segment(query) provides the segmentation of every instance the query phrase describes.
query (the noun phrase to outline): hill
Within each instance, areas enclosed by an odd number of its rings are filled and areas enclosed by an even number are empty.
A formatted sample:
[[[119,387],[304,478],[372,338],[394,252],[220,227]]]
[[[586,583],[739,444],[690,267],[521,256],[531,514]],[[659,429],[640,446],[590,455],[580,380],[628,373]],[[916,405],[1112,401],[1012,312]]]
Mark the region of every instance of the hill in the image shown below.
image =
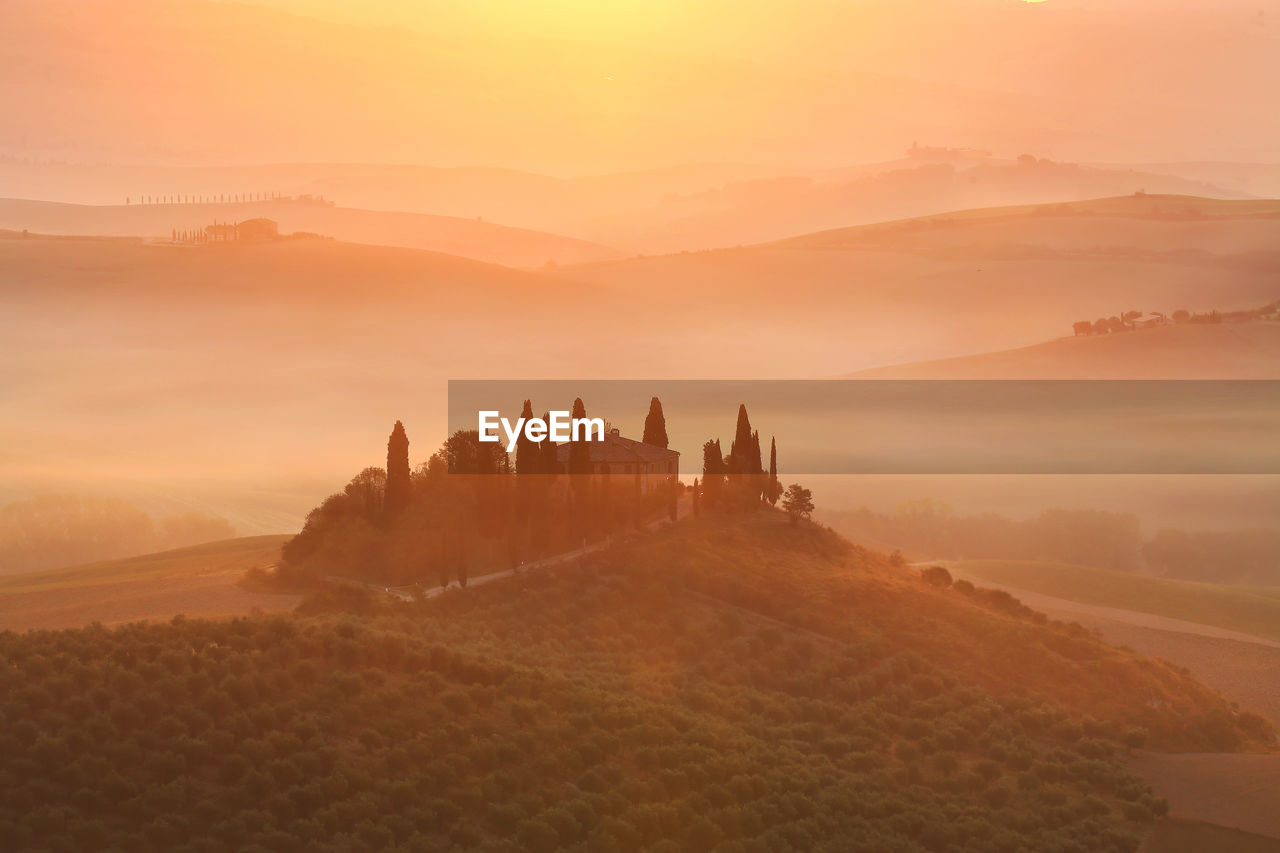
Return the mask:
[[[35,223],[20,226],[59,233],[116,234],[114,216],[148,229],[133,234],[168,234],[171,227],[192,227],[195,214],[233,221],[263,214],[261,204],[162,205],[150,214],[116,209],[123,201],[178,192],[188,197],[208,197],[246,189],[332,200],[342,213],[294,205],[271,208],[289,230],[318,231],[352,241],[425,248],[502,262],[493,246],[532,241],[534,236],[474,227],[477,218],[539,232],[553,232],[633,252],[655,253],[737,246],[822,230],[971,208],[1071,202],[1137,193],[1248,199],[1248,194],[1152,171],[1101,168],[1044,161],[1028,164],[992,156],[961,155],[944,151],[834,169],[790,166],[701,164],[594,175],[560,177],[499,168],[327,163],[212,167],[107,166],[0,161],[0,194],[25,199],[94,205],[92,220],[82,212],[61,210],[56,218],[37,204],[20,212]],[[577,242],[547,254],[564,264],[575,251],[583,261],[611,257],[603,246]],[[449,239],[471,251],[450,249]],[[537,256],[519,266],[542,264]]]
[[[950,564],[960,576],[1036,592],[1085,603],[1130,610],[1219,627],[1280,642],[1280,588],[1254,588],[1193,582],[1146,576],[1126,572],[1057,563],[998,560],[968,560]]]
[[[1061,335],[1073,319],[1121,310],[1223,310],[1261,305],[1276,296],[1275,221],[1263,202],[1195,202],[1203,216],[1156,217],[1147,198],[1097,202],[1129,214],[1108,216],[1028,209],[966,213],[949,226],[924,220],[803,241],[524,272],[426,251],[296,239],[257,245],[163,246],[122,239],[0,237],[0,301],[8,325],[0,343],[0,380],[15,392],[0,401],[0,478],[9,497],[70,489],[91,474],[107,492],[129,496],[139,481],[163,495],[200,496],[201,508],[254,530],[248,505],[269,506],[275,521],[261,532],[281,529],[280,518],[298,523],[329,483],[379,459],[369,453],[365,436],[399,418],[420,425],[418,435],[444,435],[444,392],[448,378],[524,377],[562,377],[568,360],[580,378],[690,377],[765,378],[828,376],[852,369],[1030,345]],[[1025,241],[1065,241],[1064,234],[1096,251],[1026,248]],[[957,234],[973,227],[987,236],[966,249],[956,249]],[[216,466],[191,448],[219,447]],[[1188,259],[1177,252],[1197,246],[1205,250]],[[31,359],[31,352],[57,352],[57,358]],[[1246,369],[1243,352],[1227,369]],[[414,447],[415,462],[435,449]],[[1276,361],[1263,349],[1257,365]]]
[[[1280,379],[1280,322],[1179,325],[1141,329],[1132,334],[1070,337],[1005,351],[933,361],[882,367],[851,374],[849,378],[870,379]]]
[[[46,571],[6,575],[0,579],[0,630],[24,630],[36,628],[78,628],[95,622],[108,625],[141,620],[166,621],[180,614],[192,617],[222,617],[242,615],[255,609],[277,611],[295,606],[298,596],[255,593],[236,585],[247,570],[276,563],[287,536],[257,536],[229,540],[128,558]]]
[[[284,200],[217,203],[82,205],[0,198],[0,229],[60,235],[125,236],[169,239],[172,230],[200,230],[212,224],[267,218],[278,222],[281,233],[307,232],[350,242],[423,249],[514,267],[535,267],[548,263],[569,264],[620,258],[619,252],[601,245],[552,234],[490,223],[478,219],[339,207],[316,201]]]
[[[39,839],[83,846],[286,846],[511,850],[602,849],[887,850],[1029,848],[1133,851],[1164,804],[1117,762],[1126,726],[1146,724],[1156,742],[1241,744],[1263,732],[1185,675],[1032,616],[1006,601],[935,588],[824,532],[767,513],[749,523],[708,519],[622,544],[584,564],[410,603],[380,602],[348,587],[311,599],[293,616],[0,636],[8,667],[0,672],[0,708],[9,722],[0,768],[28,781],[2,790],[0,824],[19,849]],[[72,680],[98,703],[69,715],[51,697]],[[173,798],[204,804],[171,819]]]
[[[683,312],[714,312],[716,328],[703,328],[698,341],[714,341],[723,328],[769,329],[770,352],[742,353],[737,365],[758,377],[833,375],[853,365],[862,368],[1030,345],[1062,335],[1074,320],[1130,310],[1199,311],[1251,308],[1274,300],[1280,241],[1280,203],[1127,196],[1079,204],[986,209],[812,234],[745,248],[632,259],[563,270],[561,275],[594,287],[642,292],[656,298],[679,299]]]

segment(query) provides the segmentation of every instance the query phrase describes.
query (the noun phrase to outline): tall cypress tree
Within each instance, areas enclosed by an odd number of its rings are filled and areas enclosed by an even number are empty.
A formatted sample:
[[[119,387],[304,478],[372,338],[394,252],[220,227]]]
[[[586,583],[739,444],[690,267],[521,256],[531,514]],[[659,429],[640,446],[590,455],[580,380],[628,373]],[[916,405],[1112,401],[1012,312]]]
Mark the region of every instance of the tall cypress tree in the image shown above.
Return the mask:
[[[387,516],[393,517],[403,510],[409,503],[411,492],[408,452],[409,442],[403,424],[397,419],[390,435],[388,443],[387,466],[384,506]]]
[[[718,504],[723,485],[726,468],[719,439],[704,443],[704,451],[702,489],[707,508],[714,508]]]
[[[776,505],[781,493],[781,488],[778,478],[776,446],[776,437],[771,437],[771,444],[769,470],[769,481],[768,490],[766,497],[769,501],[771,505]]]
[[[642,442],[646,444],[661,447],[665,449],[669,448],[669,441],[666,429],[663,409],[659,398],[655,396],[651,400],[651,405],[645,421]]]
[[[524,429],[522,428],[516,442],[516,475],[526,475],[538,473],[542,465],[539,452],[538,443],[528,438]],[[521,417],[527,422],[533,418],[531,401],[525,399],[521,413]]]
[[[592,530],[595,520],[592,503],[592,469],[589,443],[584,440],[573,441],[571,432],[569,451],[568,472],[571,476],[570,481],[574,497],[573,521],[575,538],[581,538],[584,545]],[[571,418],[586,418],[585,407],[581,398],[576,398],[572,407]]]
[[[738,414],[734,440],[731,445],[728,463],[728,473],[734,474],[751,473],[750,460],[751,439],[752,431],[745,404],[740,404]]]
[[[570,446],[568,472],[572,474],[591,474],[590,449],[588,442],[584,440],[571,441]],[[573,404],[571,418],[577,419],[586,417],[585,407],[581,398],[576,398]]]
[[[540,457],[541,461],[540,472],[545,475],[553,476],[558,473],[559,467],[557,452],[557,445],[548,437],[540,445]],[[544,422],[550,422],[550,413],[545,411],[542,417]]]

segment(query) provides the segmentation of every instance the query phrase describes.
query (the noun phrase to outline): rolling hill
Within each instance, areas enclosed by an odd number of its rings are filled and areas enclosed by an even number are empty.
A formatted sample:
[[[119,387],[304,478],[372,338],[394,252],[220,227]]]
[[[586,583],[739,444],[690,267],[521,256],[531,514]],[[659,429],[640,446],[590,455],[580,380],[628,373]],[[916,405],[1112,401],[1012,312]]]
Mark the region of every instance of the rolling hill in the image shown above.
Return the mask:
[[[7,787],[0,796],[0,826],[20,849],[39,839],[74,846],[305,846],[311,849],[405,846],[452,849],[714,849],[723,843],[749,850],[1009,848],[1134,851],[1166,805],[1120,763],[1127,744],[1149,737],[1154,745],[1264,746],[1271,734],[1261,720],[1231,713],[1223,699],[1170,666],[1106,646],[1084,632],[1040,619],[1011,600],[937,588],[813,526],[792,527],[777,511],[747,520],[707,519],[619,544],[589,562],[410,603],[379,600],[348,587],[310,597],[294,615],[20,634],[0,632],[0,708],[9,724],[0,772],[23,772],[28,785]],[[72,683],[93,700],[84,713],[67,714],[50,696]],[[178,791],[203,804],[176,826],[165,818]],[[55,824],[21,805],[33,787],[60,818]]]
[[[201,230],[209,225],[264,217],[278,222],[281,233],[307,232],[349,242],[423,249],[514,267],[527,267],[606,260],[621,256],[617,251],[585,241],[473,219],[337,207],[320,202],[288,200],[218,203],[142,204],[90,206],[0,198],[0,229],[60,235],[144,237],[168,239],[173,230]]]
[[[228,167],[101,166],[0,161],[0,196],[102,206],[91,211],[21,208],[31,230],[81,234],[128,233],[126,222],[143,222],[133,234],[168,234],[171,228],[198,225],[197,216],[232,221],[262,214],[258,204],[167,207],[149,213],[116,208],[129,198],[135,207],[145,194],[204,196],[251,191],[326,198],[340,206],[341,212],[296,205],[272,208],[287,230],[317,231],[352,241],[426,248],[504,262],[491,245],[523,244],[539,236],[473,225],[477,218],[539,232],[542,241],[553,241],[548,231],[634,252],[654,253],[736,246],[821,230],[970,208],[1077,201],[1136,192],[1239,198],[1243,193],[1164,174],[1039,161],[1030,165],[992,156],[972,157],[943,151],[836,169],[787,166],[702,164],[596,175],[557,177],[499,168],[353,164],[286,164]],[[561,263],[609,257],[604,246],[569,243],[545,254]],[[480,246],[467,252],[449,249],[449,240]],[[533,266],[545,260],[536,257],[514,265]]]
[[[1255,307],[1276,298],[1280,235],[1280,203],[1272,201],[1226,201],[1176,197],[1129,196],[1076,204],[986,209],[818,233],[737,249],[647,257],[562,270],[561,275],[588,285],[682,299],[681,310],[715,318],[710,334],[725,328],[769,329],[767,357],[755,359],[755,349],[741,353],[757,376],[833,375],[855,365],[862,368],[1029,345],[1062,335],[1074,320],[1130,310],[1221,310]]]
[[[204,511],[245,522],[245,500],[273,509],[271,532],[291,513],[296,522],[320,495],[314,490],[378,460],[367,439],[398,419],[415,425],[414,461],[426,459],[445,430],[444,391],[449,378],[565,377],[596,378],[775,378],[828,376],[852,369],[1030,345],[1062,335],[1074,319],[1122,310],[1226,309],[1258,306],[1276,297],[1275,203],[1128,198],[1097,201],[1093,207],[997,210],[838,232],[741,249],[670,255],[526,272],[426,251],[304,239],[257,245],[166,246],[125,239],[41,238],[10,233],[0,241],[0,380],[12,393],[0,402],[0,477],[11,496],[63,490],[91,474],[106,492],[132,498],[139,482],[157,495],[198,494]],[[969,228],[986,235],[957,248]],[[1071,346],[1112,344],[1082,339]],[[1275,363],[1263,348],[1258,363]]]
[[[9,575],[0,578],[0,630],[78,628],[95,622],[107,625],[144,620],[164,622],[180,614],[190,617],[225,617],[242,615],[253,610],[276,611],[293,608],[300,596],[257,593],[236,585],[248,569],[272,565],[279,559],[281,545],[291,537],[278,535],[239,538],[139,556],[53,570]]]
[[[1154,327],[1128,334],[1063,338],[1027,347],[963,357],[878,368],[851,374],[850,378],[869,379],[1280,379],[1280,322],[1255,322]]]

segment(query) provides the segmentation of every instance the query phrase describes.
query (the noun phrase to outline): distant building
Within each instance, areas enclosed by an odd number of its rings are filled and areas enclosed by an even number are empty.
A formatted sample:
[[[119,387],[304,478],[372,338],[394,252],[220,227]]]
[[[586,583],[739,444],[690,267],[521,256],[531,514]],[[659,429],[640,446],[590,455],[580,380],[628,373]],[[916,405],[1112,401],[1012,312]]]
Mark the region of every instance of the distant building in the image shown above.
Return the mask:
[[[279,238],[279,231],[277,222],[267,218],[253,218],[236,224],[237,239],[249,241],[271,241]]]
[[[648,444],[621,436],[618,429],[612,428],[605,433],[604,440],[585,442],[590,452],[591,470],[593,474],[630,475],[637,478],[643,494],[655,489],[670,478],[679,477],[679,452]],[[571,445],[566,443],[556,446],[557,465],[561,473],[567,473]]]
[[[264,242],[279,239],[278,222],[267,218],[252,218],[236,224],[223,223],[206,226],[204,230],[210,241],[242,240],[253,242]]]

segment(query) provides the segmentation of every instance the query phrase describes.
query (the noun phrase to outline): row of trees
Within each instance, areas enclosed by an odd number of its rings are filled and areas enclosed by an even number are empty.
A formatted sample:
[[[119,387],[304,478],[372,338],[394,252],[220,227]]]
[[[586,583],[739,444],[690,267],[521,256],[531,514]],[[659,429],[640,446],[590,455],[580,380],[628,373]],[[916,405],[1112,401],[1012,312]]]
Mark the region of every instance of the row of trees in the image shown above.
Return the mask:
[[[276,200],[285,197],[278,191],[265,192],[209,194],[185,194],[141,195],[137,197],[136,203],[141,205],[152,204],[198,204],[221,203],[239,203],[244,202]],[[126,205],[131,205],[135,203],[133,196],[126,196]]]
[[[1178,309],[1167,315],[1162,312],[1151,312],[1145,322],[1149,325],[1188,324],[1219,324],[1225,322],[1243,322],[1274,315],[1280,304],[1274,302],[1260,307],[1223,313],[1216,310],[1200,313],[1193,313],[1185,309]],[[1132,310],[1106,318],[1099,318],[1093,321],[1081,320],[1073,323],[1073,335],[1103,335],[1135,330],[1144,315],[1141,311]]]

